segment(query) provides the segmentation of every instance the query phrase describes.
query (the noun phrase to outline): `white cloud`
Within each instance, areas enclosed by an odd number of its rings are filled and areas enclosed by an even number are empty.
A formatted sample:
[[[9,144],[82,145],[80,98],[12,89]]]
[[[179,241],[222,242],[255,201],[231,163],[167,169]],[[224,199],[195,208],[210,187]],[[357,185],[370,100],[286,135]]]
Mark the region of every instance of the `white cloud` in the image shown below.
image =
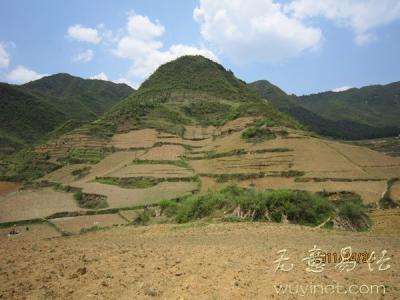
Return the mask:
[[[111,81],[115,83],[123,83],[128,85],[135,89],[137,88],[129,79],[122,77],[118,79],[114,80],[108,78],[107,74],[103,72],[99,72],[101,73],[95,75],[91,77],[88,78],[91,79],[95,79],[100,80]]]
[[[92,60],[94,56],[94,51],[90,49],[88,49],[84,51],[77,54],[73,59],[74,61],[79,62],[88,62]]]
[[[221,0],[217,1],[209,0],[200,0],[199,6],[193,12],[194,19],[201,25],[201,34],[204,40],[210,43],[222,53],[237,63],[250,62],[274,62],[297,56],[307,50],[318,48],[322,38],[322,34],[320,29],[315,27],[306,25],[300,20],[296,18],[288,16],[284,11],[284,6],[271,0],[253,0],[250,5],[247,0]]]
[[[95,79],[108,81],[109,80],[107,75],[103,72],[100,72],[100,73],[93,76],[88,79]]]
[[[0,68],[4,68],[8,67],[8,66],[10,62],[10,57],[7,51],[6,52],[6,47],[1,42],[0,45]]]
[[[295,0],[285,6],[285,11],[292,13],[294,17],[301,19],[316,17],[322,17],[332,21],[341,26],[348,27],[354,31],[355,35],[355,43],[362,45],[376,39],[375,35],[369,31],[387,24],[395,20],[400,18],[400,1],[396,0],[339,0],[325,0],[321,1],[309,0]]]
[[[101,38],[98,30],[89,27],[85,27],[79,24],[75,24],[77,25],[70,26],[67,31],[67,35],[71,38],[76,40],[91,43],[98,44],[101,40]]]
[[[145,16],[134,14],[130,14],[128,20],[127,29],[130,36],[136,38],[140,40],[150,40],[159,37],[164,33],[165,29],[157,20],[155,23],[151,22],[147,16]]]
[[[339,87],[331,90],[333,91],[331,92],[340,92],[348,90],[354,87],[348,86],[341,86],[343,87]]]
[[[124,77],[122,77],[116,80],[111,80],[115,83],[122,83],[126,84],[131,87],[135,89],[136,89],[139,87],[136,85],[128,79]]]
[[[198,47],[180,44],[174,44],[167,49],[163,50],[164,46],[160,39],[166,30],[158,21],[153,22],[146,16],[135,14],[129,14],[125,35],[121,36],[113,52],[116,56],[128,59],[132,61],[132,65],[128,74],[129,85],[136,87],[160,65],[184,55],[191,55],[200,54],[213,60],[217,60],[216,55],[211,51],[207,49]]]
[[[38,73],[23,66],[18,66],[18,67],[11,71],[6,75],[7,80],[8,80],[15,83],[20,83],[20,84],[39,79],[45,76],[47,76],[50,74],[38,74]]]

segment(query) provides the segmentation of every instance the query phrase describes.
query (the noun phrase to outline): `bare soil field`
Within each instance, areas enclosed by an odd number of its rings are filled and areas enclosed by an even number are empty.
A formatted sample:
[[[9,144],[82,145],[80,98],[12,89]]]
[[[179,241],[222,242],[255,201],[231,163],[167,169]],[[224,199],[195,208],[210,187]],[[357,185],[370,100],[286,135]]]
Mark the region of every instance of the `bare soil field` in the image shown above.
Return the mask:
[[[329,145],[337,150],[337,151],[357,165],[365,167],[372,167],[377,166],[382,167],[386,166],[387,167],[391,167],[395,166],[400,167],[399,159],[384,154],[376,151],[371,150],[365,147],[362,147],[351,145],[335,142],[330,142]]]
[[[238,149],[243,149],[247,151],[251,151],[269,149],[287,149],[291,150],[290,154],[293,155],[293,162],[292,169],[305,172],[307,176],[312,177],[345,178],[387,178],[400,176],[400,160],[369,149],[305,136],[298,132],[289,133],[289,137],[295,135],[302,138],[278,138],[254,144],[248,143],[241,138],[241,132],[234,132],[234,133],[218,138],[197,151],[213,151],[217,153],[226,152]],[[193,161],[192,164],[199,165],[205,161]]]
[[[171,178],[180,178],[193,177],[195,174],[191,170],[173,165],[169,164],[132,164],[110,173],[106,176],[113,177],[123,178],[142,177]]]
[[[232,299],[398,299],[400,292],[399,262],[400,240],[399,235],[345,232],[283,224],[259,223],[232,223],[203,225],[195,222],[191,225],[153,225],[145,227],[122,227],[65,238],[31,242],[9,239],[0,244],[0,297],[7,299]],[[326,263],[321,273],[306,272],[306,259],[314,245],[329,253],[340,253],[340,249],[350,245],[355,253],[375,251],[380,258],[381,250],[387,250],[391,268],[380,272],[377,264],[372,264],[373,271],[369,271],[367,263],[356,264],[355,269],[349,272],[339,270],[334,262]],[[378,291],[382,294],[340,294],[336,293],[321,295],[319,288],[314,295],[308,290],[306,296],[277,294],[277,286],[284,286],[288,284],[297,285],[340,285],[347,289],[352,285],[383,285],[387,294],[383,296],[383,287]],[[293,269],[287,272],[275,271],[277,264],[273,262],[280,256],[276,252],[286,248],[288,260],[284,262],[286,268],[293,264]]]
[[[94,180],[97,177],[103,177],[110,173],[130,164],[135,160],[139,158],[145,151],[122,151],[113,153],[105,158],[97,164],[92,166],[89,174],[76,182],[76,185]]]
[[[71,164],[63,167],[53,172],[52,172],[41,178],[41,180],[46,180],[50,182],[54,182],[64,184],[69,184],[77,180],[77,176],[74,176],[73,173],[74,171],[85,168],[91,166],[88,164]]]
[[[215,133],[216,129],[214,126],[203,127],[193,126],[185,126],[185,131],[183,137],[184,139],[195,140],[200,140],[204,139],[211,138],[214,133]]]
[[[375,233],[390,234],[394,234],[399,236],[400,232],[400,208],[395,208],[393,209],[387,209],[375,210],[368,215],[373,220],[373,224],[371,232]]]
[[[259,118],[251,117],[242,117],[231,121],[229,121],[222,126],[221,131],[222,134],[227,133],[233,131],[240,131],[244,129],[248,125],[252,123]]]
[[[95,182],[82,184],[81,186],[85,193],[102,195],[107,196],[107,201],[110,208],[118,208],[152,204],[157,203],[163,199],[171,199],[190,194],[198,188],[196,182],[162,182],[152,187],[141,189],[129,189],[123,188],[113,185],[103,184]]]
[[[275,172],[288,171],[293,161],[293,157],[291,154],[279,153],[264,153],[262,154],[246,154],[238,156],[232,156],[213,159],[206,159],[189,161],[191,165],[197,173],[229,174],[230,173],[248,173],[271,172]]]
[[[78,207],[71,193],[59,192],[55,191],[51,188],[42,188],[44,189],[32,190],[26,190],[15,193],[5,197],[0,198],[0,222],[5,222],[38,218],[43,218],[57,212],[74,211],[83,210]]]
[[[7,228],[0,228],[0,245],[8,240],[12,241],[16,240],[21,241],[32,241],[62,236],[55,228],[45,223],[43,224],[34,224],[22,226],[15,226]],[[16,230],[19,233],[15,235],[8,235],[12,229]]]
[[[156,143],[158,134],[156,130],[152,129],[143,129],[137,130],[130,131],[126,133],[116,134],[112,137],[111,143],[114,147],[118,149],[141,148],[145,148],[152,147]]]
[[[137,209],[133,210],[121,210],[119,213],[126,219],[130,221],[132,221],[137,217],[140,212],[143,212],[143,209]]]
[[[0,197],[3,197],[11,193],[18,191],[18,190],[21,186],[21,184],[12,182],[4,182],[0,181]]]
[[[95,226],[100,227],[109,227],[115,225],[125,224],[127,222],[117,214],[107,214],[103,215],[89,215],[74,217],[68,217],[53,219],[50,220],[50,222],[57,226],[60,229],[65,232],[74,233],[76,234],[80,232],[81,229],[89,229]]]
[[[144,160],[179,160],[181,156],[185,155],[186,149],[179,145],[163,145],[159,147],[154,147],[150,149],[144,154],[139,157],[139,159]]]

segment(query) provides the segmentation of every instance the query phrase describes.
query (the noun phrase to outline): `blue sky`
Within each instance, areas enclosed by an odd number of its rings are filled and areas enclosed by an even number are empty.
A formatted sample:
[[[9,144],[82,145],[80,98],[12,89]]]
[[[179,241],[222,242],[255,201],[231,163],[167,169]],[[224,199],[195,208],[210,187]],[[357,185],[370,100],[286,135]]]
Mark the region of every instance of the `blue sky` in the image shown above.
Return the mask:
[[[305,0],[235,0],[195,0],[146,1],[130,0],[109,1],[103,0],[68,1],[52,0],[1,0],[0,5],[0,81],[20,83],[39,78],[44,75],[65,72],[86,78],[98,78],[128,83],[136,87],[161,64],[184,54],[202,54],[221,63],[234,72],[236,76],[248,82],[265,78],[289,93],[305,94],[334,89],[387,83],[400,80],[400,0],[323,0],[319,1]]]

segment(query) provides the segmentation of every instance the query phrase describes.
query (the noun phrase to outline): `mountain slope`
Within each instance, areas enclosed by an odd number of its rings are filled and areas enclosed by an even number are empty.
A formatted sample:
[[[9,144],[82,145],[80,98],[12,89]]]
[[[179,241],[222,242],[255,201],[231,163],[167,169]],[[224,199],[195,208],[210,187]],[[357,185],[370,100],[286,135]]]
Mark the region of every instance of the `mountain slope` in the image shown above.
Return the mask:
[[[288,95],[278,87],[265,80],[261,80],[247,85],[262,97],[281,111],[285,112],[313,131],[323,135],[341,139],[362,139],[373,138],[397,135],[400,131],[399,127],[393,126],[379,126],[373,122],[369,123],[358,122],[356,118],[328,118],[324,114],[320,114],[318,110],[313,108],[312,101],[307,97],[314,97],[314,95],[310,96],[297,97]],[[321,110],[325,109],[320,98]],[[382,120],[385,115],[383,111],[380,111]],[[357,105],[354,103],[354,110],[357,110]],[[329,94],[332,92],[328,92],[324,94]],[[345,107],[344,103],[341,107]],[[303,103],[309,103],[306,105]],[[319,95],[318,93],[315,98]]]
[[[142,84],[138,91],[118,104],[106,115],[106,119],[115,122],[118,127],[124,126],[137,127],[150,127],[183,135],[184,125],[200,124],[204,126],[211,125],[222,125],[228,120],[247,115],[257,115],[266,117],[278,123],[291,127],[299,127],[298,123],[285,114],[281,113],[261,99],[257,94],[250,90],[244,82],[236,78],[231,71],[227,71],[220,65],[201,56],[183,56],[174,61],[164,64]]]
[[[36,94],[40,95],[55,107],[63,111],[71,117],[79,119],[88,118],[93,119],[112,107],[115,103],[131,94],[134,90],[125,84],[117,84],[109,81],[84,79],[67,74],[61,73],[41,78],[41,79],[27,83],[23,87]]]
[[[377,85],[364,87],[359,89],[355,88],[340,92],[327,92],[298,97],[297,98],[300,105],[328,119],[338,121],[351,121],[375,127],[386,127],[384,126],[400,127],[400,81],[385,85]]]
[[[3,83],[0,83],[0,151],[11,150],[22,144],[33,142],[48,132],[52,130],[58,125],[66,121],[67,119],[66,115],[48,103],[42,98],[28,92],[24,88]]]
[[[0,152],[9,152],[34,142],[56,129],[61,133],[72,129],[84,123],[95,119],[113,105],[133,92],[129,86],[100,80],[87,80],[66,74],[56,74],[19,86],[0,83]]]

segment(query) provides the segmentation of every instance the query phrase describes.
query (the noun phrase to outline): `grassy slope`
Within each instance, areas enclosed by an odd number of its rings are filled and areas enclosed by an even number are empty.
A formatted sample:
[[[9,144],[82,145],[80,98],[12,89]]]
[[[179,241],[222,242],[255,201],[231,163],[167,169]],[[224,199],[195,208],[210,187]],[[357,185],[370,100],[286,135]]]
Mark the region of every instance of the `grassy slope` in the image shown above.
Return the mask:
[[[183,125],[188,124],[213,125],[221,125],[228,120],[245,115],[257,115],[269,118],[280,124],[292,127],[299,127],[298,123],[285,114],[279,112],[260,98],[257,94],[250,90],[244,82],[236,78],[231,71],[227,71],[220,65],[201,56],[185,56],[161,66],[158,70],[145,81],[137,92],[115,106],[106,118],[117,123],[123,121],[128,120],[142,127],[152,127],[180,134],[183,134]]]

